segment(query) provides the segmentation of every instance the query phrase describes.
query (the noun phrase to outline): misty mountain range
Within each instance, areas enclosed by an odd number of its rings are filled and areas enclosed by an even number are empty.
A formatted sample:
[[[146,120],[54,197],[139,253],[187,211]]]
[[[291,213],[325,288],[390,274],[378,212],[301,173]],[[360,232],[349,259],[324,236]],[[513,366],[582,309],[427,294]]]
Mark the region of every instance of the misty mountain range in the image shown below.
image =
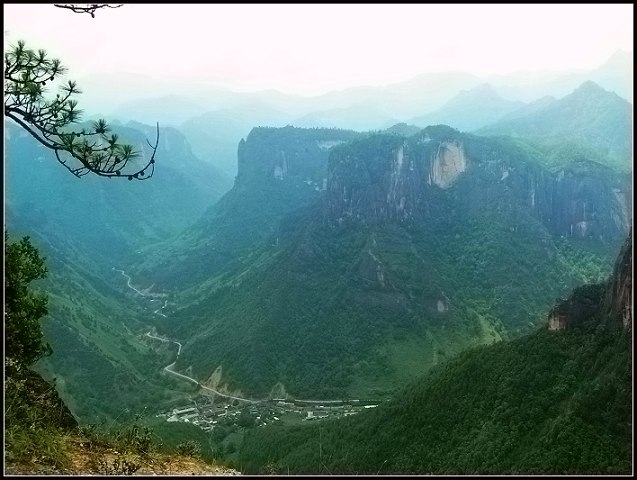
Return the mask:
[[[5,125],[6,224],[13,237],[28,233],[46,258],[52,274],[40,286],[50,294],[49,314],[41,324],[54,353],[36,365],[82,422],[121,418],[147,407],[168,411],[183,401],[204,398],[203,387],[253,401],[372,398],[388,406],[328,428],[325,464],[340,472],[438,472],[557,471],[625,471],[627,463],[628,331],[632,326],[620,285],[630,284],[626,271],[632,223],[632,56],[620,51],[600,67],[588,72],[480,77],[464,73],[429,74],[386,87],[358,87],[307,98],[273,91],[241,93],[194,84],[187,94],[147,95],[107,112],[123,141],[141,145],[159,120],[161,133],[154,178],[139,183],[70,177],[49,152],[13,123]],[[218,455],[253,472],[312,471],[316,462],[316,426],[300,427],[301,421],[250,433],[237,427],[228,416],[209,435]],[[147,336],[150,331],[180,344],[177,356],[172,345]],[[186,382],[167,374],[166,365],[193,381]],[[547,331],[548,319],[564,333],[560,338]],[[146,82],[143,77],[120,78],[122,85]],[[109,91],[87,79],[82,88]],[[594,313],[581,322],[582,311]]]
[[[89,111],[114,119],[129,120],[181,127],[195,151],[202,159],[216,164],[232,177],[236,172],[234,161],[237,141],[246,136],[253,126],[286,126],[340,128],[359,130],[381,130],[401,122],[414,124],[422,128],[430,124],[441,123],[453,125],[461,130],[474,130],[495,122],[527,105],[531,108],[542,97],[561,98],[588,79],[632,102],[632,55],[619,50],[599,67],[590,71],[548,72],[523,72],[485,77],[459,72],[423,74],[406,81],[381,87],[355,87],[310,97],[282,93],[274,90],[251,92],[236,92],[194,81],[189,84],[187,93],[175,93],[175,86],[167,80],[148,79],[140,75],[118,75],[116,81],[121,87],[115,92],[109,88],[115,80],[104,76],[82,79],[80,85],[87,91],[112,92],[117,98],[102,97],[102,104],[90,105]],[[127,94],[135,99],[123,103]],[[210,134],[215,142],[205,141]]]

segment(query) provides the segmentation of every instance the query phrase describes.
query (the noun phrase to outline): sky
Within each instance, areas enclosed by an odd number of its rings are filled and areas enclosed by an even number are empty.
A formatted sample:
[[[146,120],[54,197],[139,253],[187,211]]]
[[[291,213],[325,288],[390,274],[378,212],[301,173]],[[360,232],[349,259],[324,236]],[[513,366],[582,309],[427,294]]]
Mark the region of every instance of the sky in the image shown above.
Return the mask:
[[[592,69],[600,65],[617,50],[633,51],[633,4],[569,4],[483,5],[367,4],[172,4],[168,5],[126,4],[119,8],[99,10],[94,18],[55,7],[51,4],[4,4],[5,46],[23,38],[31,48],[43,48],[69,68],[76,79],[83,76],[122,72],[145,75],[163,81],[201,81],[245,91],[273,88],[288,93],[311,95],[358,85],[382,85],[399,82],[423,73],[449,71],[463,71],[482,76],[524,70]]]

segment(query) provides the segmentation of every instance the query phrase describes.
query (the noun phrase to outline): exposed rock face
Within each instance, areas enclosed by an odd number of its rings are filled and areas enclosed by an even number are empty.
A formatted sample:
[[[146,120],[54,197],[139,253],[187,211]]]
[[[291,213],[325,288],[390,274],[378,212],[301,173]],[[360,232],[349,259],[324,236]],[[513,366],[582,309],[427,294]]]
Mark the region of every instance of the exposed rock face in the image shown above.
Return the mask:
[[[609,281],[605,301],[605,311],[609,316],[612,321],[620,321],[625,329],[632,330],[632,229],[628,237],[621,250],[615,265],[613,274]]]
[[[603,297],[605,286],[598,284],[586,285],[576,288],[568,299],[560,301],[549,313],[549,330],[562,330],[594,317],[599,310],[600,303]]]
[[[448,127],[443,130],[449,134],[439,141],[432,140],[429,133],[438,131],[429,127],[423,134],[407,139],[388,134],[374,136],[333,149],[330,155],[327,180],[327,205],[330,223],[341,224],[346,221],[369,223],[388,220],[409,221],[430,203],[429,199],[435,190],[448,189],[456,182],[460,174],[466,169],[467,161],[462,145],[454,140],[460,133]]]
[[[467,167],[467,161],[461,144],[455,143],[441,142],[438,151],[434,157],[432,164],[431,179],[433,183],[441,188],[446,189],[452,185],[461,173],[465,171]]]
[[[534,194],[534,207],[544,222],[553,233],[566,236],[588,237],[609,239],[624,237],[628,232],[632,216],[630,203],[625,200],[631,189],[630,180],[610,176],[606,168],[593,162],[581,162],[567,170],[562,169],[556,175],[550,176],[545,174],[535,178],[530,188]]]
[[[614,271],[607,283],[603,284],[586,285],[576,288],[568,299],[560,301],[550,312],[548,318],[548,330],[562,330],[597,317],[600,322],[607,322],[613,324],[621,324],[624,329],[632,330],[632,229],[622,248],[615,264]]]
[[[468,216],[495,209],[501,213],[506,211],[521,219],[522,211],[540,221],[551,234],[569,237],[591,238],[618,244],[628,231],[632,216],[629,199],[631,190],[630,177],[622,177],[594,161],[580,161],[558,171],[550,171],[513,143],[465,134],[446,126],[425,128],[419,135],[406,139],[389,135],[378,135],[337,147],[331,151],[327,175],[327,199],[328,223],[341,226],[344,222],[372,223],[388,221],[409,222],[414,220],[431,221],[454,214]]]
[[[548,329],[552,331],[565,329],[567,325],[567,317],[566,315],[555,310],[553,310],[549,313],[548,322]]]
[[[355,132],[335,129],[303,129],[290,127],[274,128],[259,127],[252,130],[246,140],[241,140],[238,147],[238,165],[237,184],[256,183],[262,183],[271,180],[284,180],[291,177],[299,181],[308,180],[314,182],[320,187],[326,175],[327,156],[330,149],[334,146],[354,138],[360,134]]]

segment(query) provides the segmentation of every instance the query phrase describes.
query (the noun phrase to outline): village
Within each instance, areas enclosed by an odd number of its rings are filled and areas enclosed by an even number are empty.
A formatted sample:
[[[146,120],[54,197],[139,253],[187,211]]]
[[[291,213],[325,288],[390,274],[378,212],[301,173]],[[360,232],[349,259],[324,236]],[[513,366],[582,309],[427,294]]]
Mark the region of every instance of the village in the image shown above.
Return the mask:
[[[210,431],[219,425],[246,427],[260,427],[276,424],[286,425],[325,420],[326,419],[347,417],[378,406],[379,401],[349,400],[330,400],[322,401],[279,399],[272,399],[255,402],[248,402],[220,397],[213,398],[202,395],[193,399],[191,403],[185,405],[157,415],[169,422],[180,422],[189,423],[198,427],[205,431]]]

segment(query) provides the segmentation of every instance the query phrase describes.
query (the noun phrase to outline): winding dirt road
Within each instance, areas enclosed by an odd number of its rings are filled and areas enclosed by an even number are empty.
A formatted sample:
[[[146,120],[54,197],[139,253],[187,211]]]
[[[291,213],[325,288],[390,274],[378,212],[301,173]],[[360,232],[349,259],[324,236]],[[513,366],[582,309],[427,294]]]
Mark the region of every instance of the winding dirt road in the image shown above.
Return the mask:
[[[178,350],[176,358],[174,362],[164,368],[165,371],[169,373],[177,376],[187,381],[197,384],[201,388],[212,392],[222,397],[233,399],[250,403],[258,403],[263,400],[256,400],[243,398],[225,394],[202,384],[196,380],[186,375],[174,371],[172,368],[176,363],[180,354],[182,348],[182,344],[176,341],[151,335],[150,331],[144,334],[150,338],[152,338],[164,342],[171,342],[178,345]]]
[[[123,270],[112,267],[112,270],[120,272],[127,280],[127,286],[134,291],[139,294],[145,297],[165,297],[168,295],[165,293],[158,293],[160,294],[153,293],[148,292],[152,286],[148,288],[144,291],[140,291],[131,284],[131,277],[127,274]],[[153,312],[153,313],[167,318],[165,314],[161,312],[168,304],[168,300],[165,299],[163,306]]]
[[[266,400],[257,400],[244,398],[225,394],[202,384],[193,378],[175,371],[172,369],[176,363],[182,350],[182,343],[165,338],[155,336],[149,331],[144,335],[150,338],[161,341],[165,343],[175,343],[178,347],[177,355],[174,362],[164,367],[164,371],[197,385],[201,388],[212,392],[222,397],[255,404]],[[140,291],[131,284],[131,277],[122,270],[113,267],[112,269],[121,273],[127,280],[127,286],[142,296],[161,297],[168,296],[164,293],[160,294],[152,294],[148,292],[149,288],[144,291]],[[344,400],[295,400],[297,401],[310,404],[333,403],[338,403]],[[167,317],[159,311],[167,306],[168,302],[165,300],[164,305],[153,313]]]

